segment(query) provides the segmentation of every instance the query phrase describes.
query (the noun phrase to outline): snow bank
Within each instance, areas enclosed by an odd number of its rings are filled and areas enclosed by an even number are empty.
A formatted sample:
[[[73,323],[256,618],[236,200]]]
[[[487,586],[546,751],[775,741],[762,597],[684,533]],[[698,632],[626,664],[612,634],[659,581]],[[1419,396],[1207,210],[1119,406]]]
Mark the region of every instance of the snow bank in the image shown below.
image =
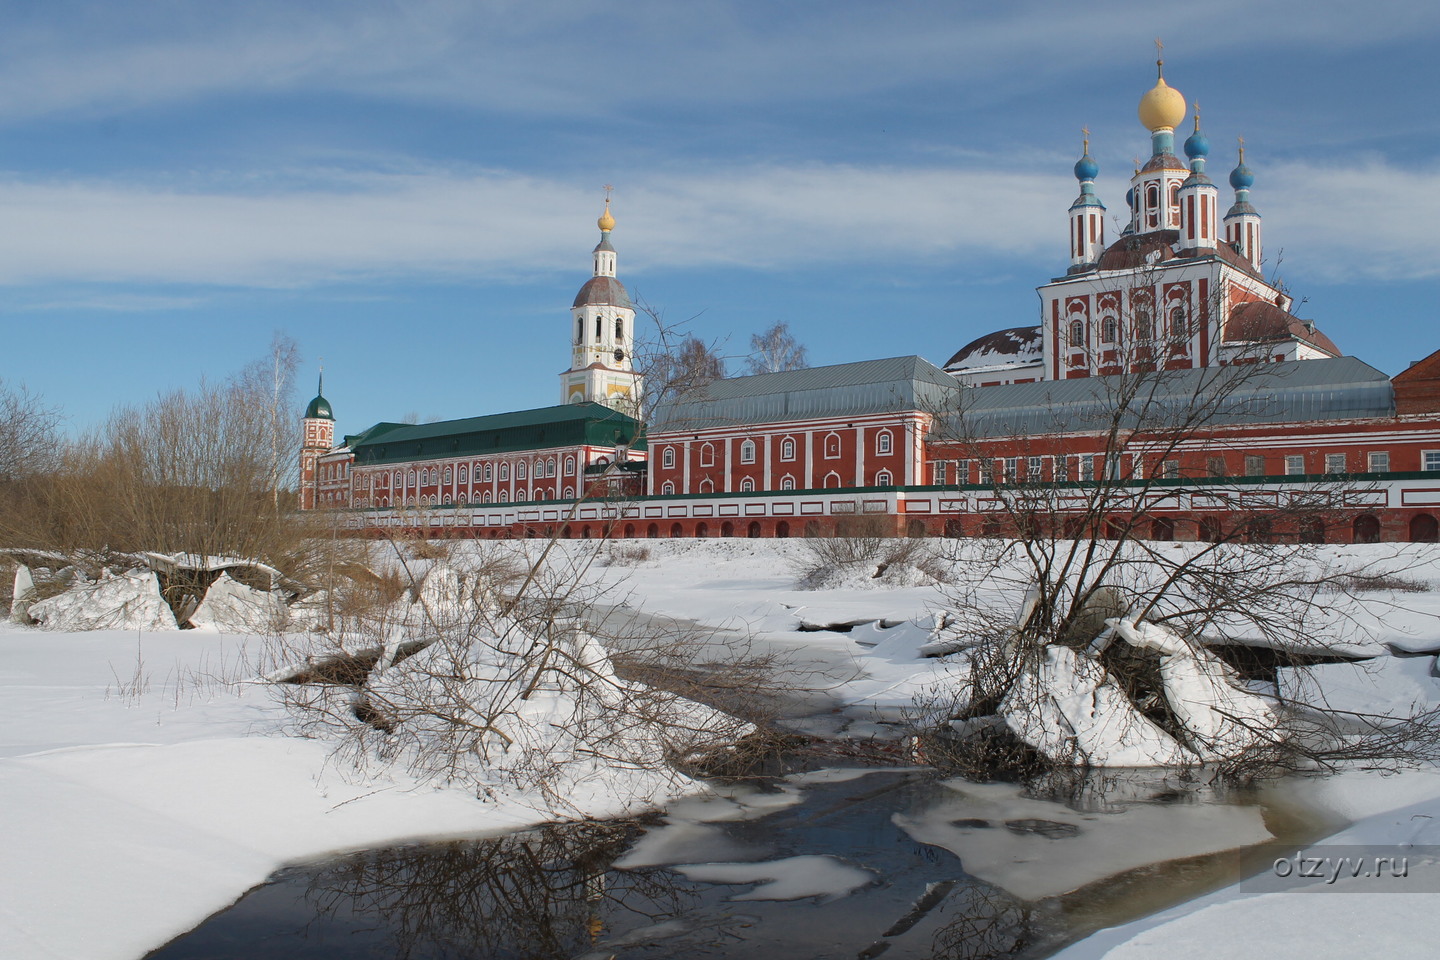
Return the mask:
[[[1045,648],[1043,662],[1022,674],[1000,706],[1000,714],[1012,732],[1044,755],[1059,762],[1105,766],[1136,767],[1168,766],[1193,762],[1196,757],[1138,711],[1123,691],[1108,678],[1100,662],[1070,648],[1052,645]]]
[[[222,632],[262,635],[271,635],[283,629],[288,619],[288,610],[283,598],[274,592],[258,590],[233,580],[228,573],[222,572],[209,588],[204,598],[191,616],[189,621],[194,627]]]
[[[70,631],[116,629],[157,631],[178,629],[173,614],[161,595],[156,574],[145,570],[131,570],[119,575],[105,571],[99,580],[81,582],[60,594],[31,604],[28,612],[45,630]]]

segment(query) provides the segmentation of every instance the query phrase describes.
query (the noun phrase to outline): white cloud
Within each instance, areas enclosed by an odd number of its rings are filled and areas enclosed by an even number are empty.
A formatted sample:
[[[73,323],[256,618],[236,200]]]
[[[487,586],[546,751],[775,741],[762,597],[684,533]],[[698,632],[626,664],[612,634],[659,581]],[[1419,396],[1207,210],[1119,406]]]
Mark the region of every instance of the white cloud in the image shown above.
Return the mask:
[[[74,282],[282,287],[408,278],[494,281],[586,266],[600,204],[593,187],[504,171],[460,172],[429,169],[405,173],[307,173],[303,181],[326,186],[239,193],[219,185],[182,191],[110,181],[0,183],[6,230],[0,233],[0,281],[11,285]],[[1038,270],[1064,261],[1065,213],[1075,188],[1067,176],[1010,172],[997,162],[991,169],[912,168],[814,164],[714,167],[687,173],[639,174],[615,199],[622,275],[662,269],[735,267],[783,270],[810,266],[916,264],[975,275],[1028,263]],[[1268,252],[1286,249],[1285,273],[1337,280],[1417,278],[1440,276],[1440,266],[1430,254],[1430,225],[1440,220],[1440,170],[1400,168],[1374,160],[1356,168],[1295,165],[1267,170],[1253,197],[1265,218]],[[274,177],[247,178],[249,189]],[[1124,202],[1110,197],[1112,213]]]
[[[140,5],[52,0],[45,15],[9,24],[0,44],[0,116],[23,117],[77,110],[107,112],[234,93],[338,91],[374,97],[415,99],[529,113],[618,112],[636,103],[697,106],[854,95],[916,82],[959,81],[981,97],[1046,76],[1082,83],[1097,72],[1133,62],[1157,32],[1192,61],[1219,52],[1363,48],[1440,31],[1440,7],[1389,0],[1360,5],[1338,0],[1212,0],[1199,17],[1192,6],[1133,2],[1084,6],[1055,2],[1017,2],[982,11],[975,4],[927,3],[901,5],[845,0],[824,4],[634,0],[625,4],[451,0],[315,2],[153,2]]]

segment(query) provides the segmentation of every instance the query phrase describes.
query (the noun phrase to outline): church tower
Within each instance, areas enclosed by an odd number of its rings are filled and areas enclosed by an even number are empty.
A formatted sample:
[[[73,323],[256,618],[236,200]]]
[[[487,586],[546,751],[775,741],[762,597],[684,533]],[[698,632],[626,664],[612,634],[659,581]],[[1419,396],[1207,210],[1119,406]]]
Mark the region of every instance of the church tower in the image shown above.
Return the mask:
[[[571,327],[572,355],[570,369],[562,373],[562,403],[598,402],[631,415],[637,414],[643,379],[633,369],[635,311],[624,287],[616,277],[616,252],[609,238],[616,223],[609,209],[610,201],[607,194],[604,212],[597,222],[602,237],[593,252],[593,276],[581,288],[572,305]]]
[[[300,453],[300,510],[312,510],[318,506],[317,489],[317,462],[319,457],[332,449],[334,436],[334,418],[330,405],[323,395],[323,371],[318,382],[316,397],[310,401],[302,418],[302,445]]]

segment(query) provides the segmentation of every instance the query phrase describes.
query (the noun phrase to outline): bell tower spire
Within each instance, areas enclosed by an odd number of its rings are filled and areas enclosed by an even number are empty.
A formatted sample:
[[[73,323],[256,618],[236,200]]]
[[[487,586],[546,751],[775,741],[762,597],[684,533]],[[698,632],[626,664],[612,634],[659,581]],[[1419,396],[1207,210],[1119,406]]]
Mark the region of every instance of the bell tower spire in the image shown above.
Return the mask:
[[[569,369],[562,374],[562,403],[599,402],[635,416],[638,408],[642,379],[633,369],[635,311],[626,291],[616,275],[616,252],[610,238],[616,222],[610,210],[612,187],[607,184],[604,210],[597,221],[601,239],[594,249],[592,277],[582,287],[572,305],[572,361]]]
[[[1069,209],[1070,231],[1070,273],[1083,272],[1098,262],[1101,252],[1105,249],[1104,222],[1105,207],[1095,193],[1094,180],[1098,173],[1098,166],[1089,153],[1089,131],[1087,127],[1082,130],[1083,137],[1082,156],[1074,166],[1074,173],[1080,184],[1080,194]]]

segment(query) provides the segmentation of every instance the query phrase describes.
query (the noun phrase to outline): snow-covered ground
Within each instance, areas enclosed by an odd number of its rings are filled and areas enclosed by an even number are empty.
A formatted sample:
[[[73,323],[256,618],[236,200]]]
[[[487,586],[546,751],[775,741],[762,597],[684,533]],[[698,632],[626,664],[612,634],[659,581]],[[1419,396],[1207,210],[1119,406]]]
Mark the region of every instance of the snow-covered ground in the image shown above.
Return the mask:
[[[0,870],[0,957],[98,959],[135,957],[193,926],[286,863],[407,839],[486,835],[549,818],[541,797],[514,793],[480,802],[463,788],[442,787],[371,767],[362,777],[330,756],[327,743],[285,735],[285,716],[263,685],[233,681],[255,675],[262,640],[206,631],[99,631],[73,633],[0,625],[0,806],[8,836]],[[712,643],[727,647],[745,642],[789,657],[795,674],[833,700],[838,711],[814,722],[817,732],[879,733],[921,693],[947,680],[947,665],[914,653],[929,636],[921,622],[943,604],[933,587],[897,586],[863,577],[830,590],[807,591],[796,588],[796,541],[645,541],[648,557],[594,566],[593,573],[612,587],[595,619],[614,618],[628,610],[721,628]],[[1064,953],[1066,957],[1185,955],[1187,950],[1258,956],[1267,937],[1284,946],[1262,952],[1312,957],[1345,953],[1430,956],[1439,923],[1425,898],[1359,893],[1340,899],[1238,888],[1222,891],[1150,918],[1097,934]],[[1440,700],[1432,656],[1388,658],[1387,645],[1415,650],[1440,645],[1440,590],[1389,597],[1353,629],[1352,648],[1387,656],[1372,667],[1341,665],[1321,670],[1321,683],[1346,709]],[[1440,774],[1424,771],[1392,777],[1353,771],[1315,787],[1320,801],[1355,822],[1334,844],[1440,844]],[[670,787],[651,776],[614,772],[571,797],[576,809],[599,816],[659,798]],[[794,884],[815,864],[789,864],[784,876],[747,877]],[[1430,567],[1406,574],[1413,579],[1440,580],[1432,555],[1416,552]],[[800,629],[858,623],[849,633]],[[1012,799],[987,793],[982,802],[1003,805]],[[719,658],[719,649],[696,655],[698,660]],[[586,544],[560,545],[577,556]]]

